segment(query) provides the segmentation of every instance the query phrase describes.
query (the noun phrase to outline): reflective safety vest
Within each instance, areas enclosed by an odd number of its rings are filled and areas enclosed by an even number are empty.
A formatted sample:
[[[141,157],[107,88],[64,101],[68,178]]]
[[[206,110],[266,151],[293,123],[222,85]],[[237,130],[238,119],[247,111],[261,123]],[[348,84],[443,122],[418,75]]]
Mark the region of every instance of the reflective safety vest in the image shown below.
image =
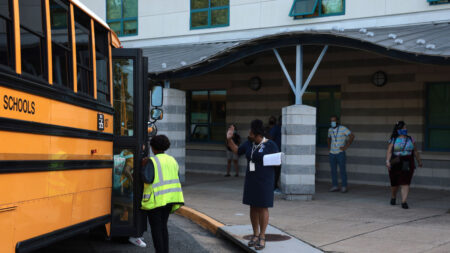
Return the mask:
[[[160,154],[150,158],[153,163],[154,171],[154,180],[152,184],[144,184],[143,198],[141,204],[143,210],[149,210],[168,205],[173,203],[172,212],[174,212],[184,204],[184,199],[178,175],[179,169],[178,163],[176,161],[173,157],[166,154]]]

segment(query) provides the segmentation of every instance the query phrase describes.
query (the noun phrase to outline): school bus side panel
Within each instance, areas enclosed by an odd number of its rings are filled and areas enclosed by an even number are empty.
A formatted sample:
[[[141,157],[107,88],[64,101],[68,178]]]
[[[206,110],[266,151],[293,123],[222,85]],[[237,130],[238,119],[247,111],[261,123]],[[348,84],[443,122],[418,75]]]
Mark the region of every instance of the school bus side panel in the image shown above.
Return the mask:
[[[109,214],[111,197],[111,183],[112,173],[110,167],[102,169],[91,169],[27,173],[25,178],[23,173],[2,174],[0,178],[0,185],[6,189],[11,189],[10,194],[2,194],[2,203],[8,202],[14,204],[0,204],[0,243],[2,253],[9,241],[14,245],[18,242],[33,238],[60,229]],[[17,209],[7,212],[2,212],[7,206],[13,206]]]
[[[2,252],[14,252],[14,219],[15,209],[10,207],[4,206],[0,208],[0,250],[2,250]]]
[[[53,100],[0,86],[0,96],[1,102],[0,111],[0,117],[22,120],[41,123],[95,131],[97,131],[97,116],[98,112],[93,110],[62,102]],[[109,114],[104,114],[105,120],[105,128],[103,132],[111,134],[113,133],[113,115]]]

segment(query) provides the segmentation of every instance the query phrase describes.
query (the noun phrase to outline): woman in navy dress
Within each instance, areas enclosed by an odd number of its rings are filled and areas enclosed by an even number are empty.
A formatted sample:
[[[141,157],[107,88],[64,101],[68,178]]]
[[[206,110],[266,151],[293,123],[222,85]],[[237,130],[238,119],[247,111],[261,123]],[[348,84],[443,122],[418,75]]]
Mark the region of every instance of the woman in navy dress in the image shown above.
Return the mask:
[[[258,250],[265,248],[265,233],[269,219],[269,213],[268,208],[273,206],[273,202],[274,196],[273,189],[275,173],[275,166],[263,166],[263,159],[264,155],[280,152],[276,143],[264,137],[264,129],[262,120],[252,120],[249,135],[249,140],[244,143],[239,147],[234,143],[232,139],[234,127],[230,126],[227,133],[228,145],[233,152],[239,155],[245,154],[247,161],[247,167],[245,179],[243,198],[243,204],[250,205],[250,215],[253,231],[253,235],[248,244],[250,247],[254,247]]]

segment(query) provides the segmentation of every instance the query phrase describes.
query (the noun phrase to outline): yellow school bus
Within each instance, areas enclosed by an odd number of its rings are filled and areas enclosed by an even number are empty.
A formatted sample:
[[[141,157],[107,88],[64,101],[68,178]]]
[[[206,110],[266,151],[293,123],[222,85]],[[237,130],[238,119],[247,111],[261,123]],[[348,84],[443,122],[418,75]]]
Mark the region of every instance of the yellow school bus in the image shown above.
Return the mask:
[[[113,189],[114,154],[127,153],[128,174],[134,175],[133,167],[138,166],[139,148],[143,141],[145,117],[139,115],[148,115],[148,111],[138,111],[137,106],[145,107],[146,97],[136,95],[146,89],[146,64],[139,50],[119,49],[121,43],[109,26],[77,0],[0,0],[0,252],[28,252],[74,234],[100,225],[109,228],[109,224],[115,224],[114,216],[119,231],[126,235],[136,231],[138,220],[132,216],[137,211],[136,186],[128,184],[129,193],[119,190],[115,195]],[[115,49],[118,56],[113,58]],[[118,95],[113,96],[114,89]]]

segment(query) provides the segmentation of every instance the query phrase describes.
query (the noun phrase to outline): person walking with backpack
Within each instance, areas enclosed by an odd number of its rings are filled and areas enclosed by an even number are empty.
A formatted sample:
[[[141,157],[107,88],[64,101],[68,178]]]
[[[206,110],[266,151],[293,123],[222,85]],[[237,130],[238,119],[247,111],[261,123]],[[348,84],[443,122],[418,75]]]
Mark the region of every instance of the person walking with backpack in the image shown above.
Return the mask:
[[[417,160],[419,167],[423,166],[419,153],[418,153],[415,141],[412,137],[408,135],[406,124],[404,121],[399,121],[394,127],[389,143],[386,155],[386,166],[389,171],[389,175],[391,186],[391,198],[390,205],[396,205],[396,198],[399,186],[401,189],[401,205],[403,209],[408,209],[407,199],[410,187],[411,180],[415,169],[415,159]]]

